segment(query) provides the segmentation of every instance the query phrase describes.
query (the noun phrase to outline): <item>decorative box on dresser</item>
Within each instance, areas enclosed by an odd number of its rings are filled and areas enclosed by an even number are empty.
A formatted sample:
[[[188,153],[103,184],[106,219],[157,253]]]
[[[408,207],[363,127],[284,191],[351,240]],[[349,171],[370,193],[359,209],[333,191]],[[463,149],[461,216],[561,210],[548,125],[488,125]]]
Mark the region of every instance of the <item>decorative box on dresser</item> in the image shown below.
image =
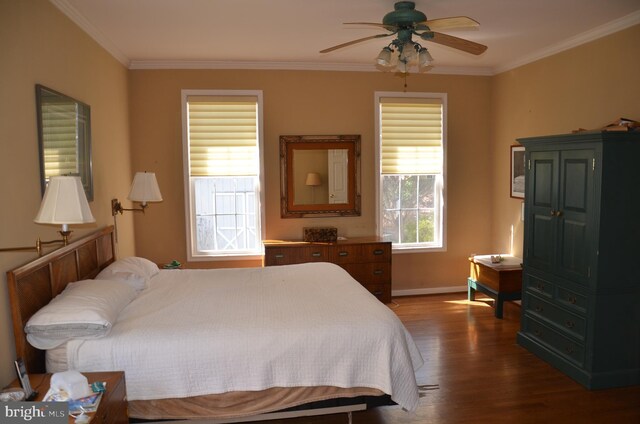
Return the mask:
[[[640,133],[614,132],[591,132],[565,135],[518,139],[525,148],[525,205],[523,281],[521,329],[517,337],[518,343],[588,388],[596,389],[640,384],[640,275],[633,265],[640,257],[640,165]]]
[[[270,241],[264,243],[265,248],[264,265],[268,266],[294,264],[310,262],[329,262],[337,264],[343,268],[382,302],[387,303],[391,302],[391,243],[376,237],[364,237],[332,242]]]

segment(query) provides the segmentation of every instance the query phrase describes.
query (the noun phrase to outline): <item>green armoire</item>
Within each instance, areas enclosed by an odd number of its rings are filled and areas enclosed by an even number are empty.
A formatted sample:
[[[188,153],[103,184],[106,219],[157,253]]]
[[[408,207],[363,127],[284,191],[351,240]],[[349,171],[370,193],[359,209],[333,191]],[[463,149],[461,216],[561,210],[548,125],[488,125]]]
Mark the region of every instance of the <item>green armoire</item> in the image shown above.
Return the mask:
[[[525,148],[525,208],[522,307],[521,328],[517,336],[518,343],[589,389],[597,389],[640,384],[640,132],[588,132],[575,134],[518,139]]]

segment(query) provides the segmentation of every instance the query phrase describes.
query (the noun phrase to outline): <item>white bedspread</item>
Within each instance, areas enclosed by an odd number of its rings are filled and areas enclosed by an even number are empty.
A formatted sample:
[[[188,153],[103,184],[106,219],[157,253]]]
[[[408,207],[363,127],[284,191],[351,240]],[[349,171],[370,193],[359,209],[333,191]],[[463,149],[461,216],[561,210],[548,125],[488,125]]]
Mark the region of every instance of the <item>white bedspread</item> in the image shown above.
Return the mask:
[[[177,398],[234,391],[262,390],[273,387],[310,386],[321,385],[376,388],[390,395],[395,402],[411,412],[417,407],[418,395],[414,371],[422,365],[423,360],[411,337],[395,314],[370,294],[337,265],[324,263],[310,263],[299,265],[238,269],[162,271],[150,281],[150,286],[125,308],[108,337],[92,340],[72,340],[67,345],[68,367],[83,372],[103,370],[125,370],[129,400]]]

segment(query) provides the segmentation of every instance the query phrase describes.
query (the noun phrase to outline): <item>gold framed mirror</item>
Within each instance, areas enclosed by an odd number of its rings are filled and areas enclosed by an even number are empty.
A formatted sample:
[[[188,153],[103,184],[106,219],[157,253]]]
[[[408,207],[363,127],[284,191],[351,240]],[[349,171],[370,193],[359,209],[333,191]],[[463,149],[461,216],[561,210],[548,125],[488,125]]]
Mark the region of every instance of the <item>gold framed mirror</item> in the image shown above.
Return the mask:
[[[280,136],[281,210],[281,218],[292,218],[344,216],[359,216],[361,208],[360,179],[360,135],[335,135],[325,136],[293,135],[295,136]]]
[[[49,88],[36,84],[36,97],[38,133],[41,179],[41,188],[43,196],[50,177],[65,175],[79,175],[88,201],[93,201],[93,189],[91,151],[91,137],[90,106]]]

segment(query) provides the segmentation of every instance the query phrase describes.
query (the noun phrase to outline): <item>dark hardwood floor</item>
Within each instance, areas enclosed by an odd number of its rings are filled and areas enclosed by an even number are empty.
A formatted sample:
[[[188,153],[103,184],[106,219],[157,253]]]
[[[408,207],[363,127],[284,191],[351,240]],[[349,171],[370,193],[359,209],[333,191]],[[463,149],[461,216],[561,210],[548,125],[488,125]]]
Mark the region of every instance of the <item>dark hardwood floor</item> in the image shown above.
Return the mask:
[[[416,413],[406,413],[396,406],[389,406],[353,413],[353,424],[376,424],[417,423],[442,424],[469,423],[508,423],[512,424],[535,423],[609,423],[613,424],[640,423],[640,386],[594,391],[589,391],[518,345],[515,340],[519,325],[520,306],[510,302],[505,303],[504,320],[494,319],[491,299],[478,296],[476,302],[467,302],[466,293],[394,298],[397,305],[394,309],[414,338],[426,362],[417,373],[418,384],[437,384],[440,388],[426,392]],[[328,424],[347,423],[346,413],[324,416],[271,421],[273,423],[292,424],[307,423]]]

